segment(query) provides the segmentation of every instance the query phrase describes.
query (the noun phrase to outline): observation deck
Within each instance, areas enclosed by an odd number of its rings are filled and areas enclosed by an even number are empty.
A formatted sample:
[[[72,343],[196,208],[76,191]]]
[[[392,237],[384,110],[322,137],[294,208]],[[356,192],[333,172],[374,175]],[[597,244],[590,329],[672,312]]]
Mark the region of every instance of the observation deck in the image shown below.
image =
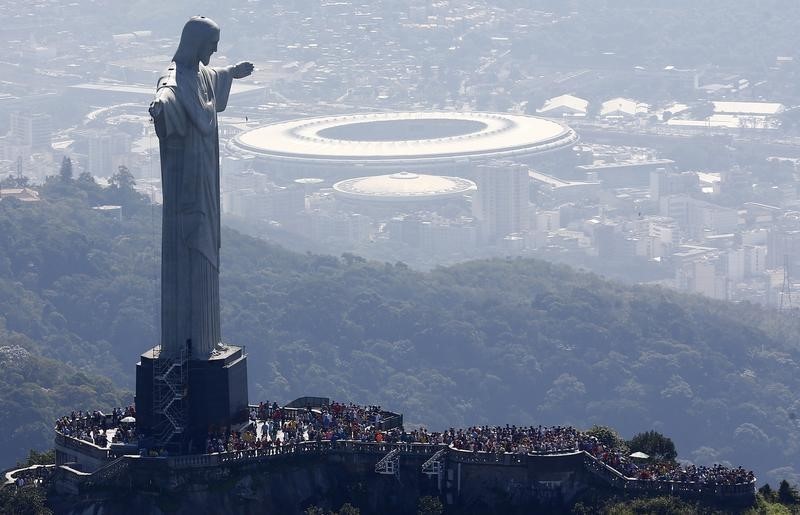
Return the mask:
[[[589,435],[569,426],[482,426],[434,433],[421,429],[405,431],[402,415],[374,406],[332,403],[327,398],[305,397],[283,406],[264,404],[250,406],[250,422],[240,427],[213,434],[207,438],[208,453],[169,455],[158,450],[139,448],[140,440],[129,439],[127,443],[113,442],[121,430],[130,437],[130,428],[108,427],[101,432],[107,442],[96,443],[72,435],[64,434],[71,429],[62,425],[55,438],[57,464],[46,476],[65,495],[91,496],[99,487],[133,493],[150,490],[174,496],[190,485],[212,488],[219,477],[238,478],[249,483],[254,478],[292,476],[293,480],[314,484],[322,491],[328,488],[345,488],[349,482],[366,482],[378,488],[399,488],[397,481],[414,493],[438,495],[450,505],[471,505],[501,486],[516,502],[565,504],[591,485],[642,496],[673,495],[691,500],[704,500],[739,506],[754,502],[756,478],[740,469],[720,468],[718,476],[702,475],[704,480],[680,480],[664,477],[645,479],[627,476],[621,470],[634,470],[636,466],[615,467],[604,461],[605,450]],[[120,418],[103,415],[92,422],[112,426]],[[253,491],[253,497],[269,503],[267,491]],[[93,425],[87,434],[98,434]]]

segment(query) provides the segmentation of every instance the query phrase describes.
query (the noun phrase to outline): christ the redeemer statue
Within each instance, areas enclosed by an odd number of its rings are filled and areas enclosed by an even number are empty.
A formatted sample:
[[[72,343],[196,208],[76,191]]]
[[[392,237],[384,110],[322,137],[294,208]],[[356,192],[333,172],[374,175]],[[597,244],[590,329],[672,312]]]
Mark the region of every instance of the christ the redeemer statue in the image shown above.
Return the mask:
[[[252,73],[253,65],[247,61],[226,67],[208,67],[210,57],[217,49],[220,33],[218,25],[209,18],[198,16],[190,19],[184,26],[177,51],[170,66],[158,82],[155,99],[149,108],[159,140],[163,197],[161,315],[161,353],[173,356],[186,348],[193,359],[207,358],[221,340],[219,292],[220,218],[219,142],[218,136],[217,113],[225,110],[233,79],[244,78]]]

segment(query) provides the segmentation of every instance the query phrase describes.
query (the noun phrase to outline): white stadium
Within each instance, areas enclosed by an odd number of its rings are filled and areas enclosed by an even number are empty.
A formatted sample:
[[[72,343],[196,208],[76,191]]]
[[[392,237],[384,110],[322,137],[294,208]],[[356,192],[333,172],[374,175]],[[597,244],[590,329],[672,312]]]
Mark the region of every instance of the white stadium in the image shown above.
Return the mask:
[[[332,178],[352,177],[391,172],[398,170],[444,174],[450,171],[462,176],[465,168],[499,159],[509,159],[526,162],[542,154],[572,147],[578,140],[577,134],[567,126],[559,122],[531,116],[493,113],[429,112],[399,112],[343,115],[301,119],[271,124],[241,133],[229,142],[229,150],[235,155],[254,157],[268,174],[288,179],[309,176]]]
[[[336,183],[333,187],[336,197],[353,201],[360,201],[386,203],[423,202],[441,200],[451,198],[460,198],[476,189],[475,183],[466,179],[455,177],[424,175],[407,172],[402,172],[394,174],[347,179]]]

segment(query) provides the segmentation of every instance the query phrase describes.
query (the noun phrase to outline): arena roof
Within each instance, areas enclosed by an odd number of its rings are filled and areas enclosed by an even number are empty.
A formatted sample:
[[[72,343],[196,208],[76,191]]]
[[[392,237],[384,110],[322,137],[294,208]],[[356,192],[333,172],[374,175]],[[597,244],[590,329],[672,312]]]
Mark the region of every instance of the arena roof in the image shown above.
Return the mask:
[[[243,150],[274,159],[349,163],[384,161],[431,161],[478,157],[494,158],[536,154],[572,145],[579,139],[574,131],[562,123],[530,116],[490,113],[433,112],[401,112],[360,114],[302,119],[272,124],[242,133],[235,138],[233,145]]]
[[[333,185],[337,196],[350,199],[357,199],[377,201],[414,201],[440,199],[460,196],[469,191],[476,189],[475,183],[469,180],[457,177],[425,175],[406,172],[402,172],[394,174],[355,178],[341,181]]]

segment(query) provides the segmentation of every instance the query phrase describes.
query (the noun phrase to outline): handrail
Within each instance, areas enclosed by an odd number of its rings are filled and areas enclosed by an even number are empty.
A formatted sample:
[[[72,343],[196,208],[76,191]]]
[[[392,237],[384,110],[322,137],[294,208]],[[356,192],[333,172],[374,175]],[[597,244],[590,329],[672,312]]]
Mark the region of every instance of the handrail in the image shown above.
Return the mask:
[[[396,456],[400,453],[423,456],[429,456],[427,463],[446,452],[451,452],[452,460],[463,463],[488,464],[512,466],[524,465],[528,459],[543,456],[553,457],[583,455],[584,468],[613,487],[633,492],[644,492],[658,494],[705,494],[720,497],[733,497],[750,496],[754,495],[756,480],[745,484],[727,485],[628,478],[619,471],[586,451],[573,451],[565,450],[542,453],[491,453],[483,451],[460,450],[448,445],[435,443],[381,442],[364,442],[356,440],[324,440],[303,442],[296,444],[218,453],[149,458],[134,456],[120,456],[93,473],[75,474],[77,479],[88,484],[95,484],[108,480],[126,468],[132,459],[148,462],[161,462],[171,469],[204,468],[227,464],[264,462],[287,456],[316,456],[331,452],[364,453]]]
[[[130,460],[135,458],[131,456],[122,456],[113,460],[99,469],[95,471],[85,478],[84,482],[88,486],[104,483],[109,481],[128,469]]]
[[[424,462],[421,467],[422,473],[429,475],[437,475],[442,473],[441,465],[445,458],[445,457],[449,450],[448,448],[441,448]]]
[[[23,474],[33,472],[37,472],[37,474],[42,471],[48,473],[52,473],[55,469],[55,464],[47,464],[45,465],[40,464],[6,471],[3,476],[5,480],[4,481],[0,488],[13,485],[20,474]]]
[[[749,496],[754,495],[756,483],[755,479],[748,483],[732,484],[732,485],[675,481],[669,480],[645,480],[627,477],[623,474],[586,451],[582,451],[585,456],[584,464],[586,469],[607,482],[612,486],[631,491],[640,491],[659,494],[670,493],[678,495],[683,494],[702,493],[720,497]]]
[[[154,459],[165,459],[167,464],[171,468],[190,468],[211,466],[223,463],[231,463],[243,461],[262,461],[281,456],[298,455],[320,454],[330,451],[377,454],[385,454],[395,449],[403,453],[426,456],[434,454],[439,450],[448,448],[440,444],[432,444],[393,442],[365,442],[354,440],[324,440],[319,442],[313,441],[303,442],[292,445],[276,446],[258,449],[251,449],[208,454],[179,456]]]
[[[55,443],[65,448],[82,452],[90,455],[96,459],[107,459],[109,456],[110,448],[104,448],[86,440],[67,435],[55,430]]]
[[[99,446],[90,441],[86,440],[62,433],[56,430],[55,432],[56,436],[56,442],[67,447],[76,447],[75,443],[80,445],[78,446],[87,446],[94,450],[106,451],[108,449]],[[63,443],[67,441],[72,442],[72,445],[65,443]]]
[[[398,455],[400,454],[400,448],[392,448],[386,455],[381,458],[375,466],[375,472],[381,474],[396,474],[399,463]]]

